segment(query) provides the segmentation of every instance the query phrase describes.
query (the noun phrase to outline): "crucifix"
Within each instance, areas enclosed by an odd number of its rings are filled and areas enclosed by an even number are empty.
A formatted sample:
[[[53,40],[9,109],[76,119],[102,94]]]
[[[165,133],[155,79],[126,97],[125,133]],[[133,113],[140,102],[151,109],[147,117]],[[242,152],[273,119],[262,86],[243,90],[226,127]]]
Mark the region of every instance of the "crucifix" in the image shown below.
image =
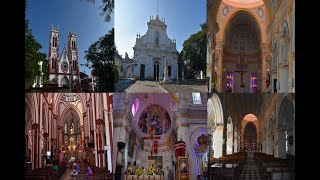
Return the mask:
[[[158,144],[154,142],[155,139],[159,139],[161,138],[157,137],[154,136],[155,130],[153,127],[150,127],[149,134],[151,135],[148,137],[144,137],[144,139],[151,140],[151,156],[153,156],[154,146]]]
[[[240,71],[233,71],[235,72],[239,72],[241,76],[241,83],[240,87],[243,88],[245,87],[245,85],[243,81],[243,76],[245,72],[248,72],[241,69]]]

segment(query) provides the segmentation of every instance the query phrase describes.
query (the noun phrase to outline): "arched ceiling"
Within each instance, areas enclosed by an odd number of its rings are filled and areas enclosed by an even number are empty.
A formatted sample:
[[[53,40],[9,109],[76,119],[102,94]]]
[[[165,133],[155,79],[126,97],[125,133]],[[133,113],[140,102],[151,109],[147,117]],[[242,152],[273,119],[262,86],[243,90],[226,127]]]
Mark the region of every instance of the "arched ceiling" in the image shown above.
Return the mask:
[[[228,5],[235,7],[244,8],[252,8],[260,6],[264,4],[264,1],[262,0],[224,0],[222,1]]]
[[[261,36],[260,30],[257,23],[253,17],[246,12],[245,11],[241,11],[231,19],[226,28],[225,37],[225,47],[227,51],[231,51],[234,52],[239,53],[241,49],[248,51],[256,52],[260,50]]]
[[[221,93],[219,94],[218,94],[222,104],[223,109],[225,116],[224,116],[226,120],[228,116],[231,116],[233,120],[235,120],[234,124],[238,126],[240,125],[244,117],[249,114],[252,114],[257,117],[258,121],[262,113],[262,108],[265,100],[262,93],[252,94],[254,93],[245,93],[231,94]]]

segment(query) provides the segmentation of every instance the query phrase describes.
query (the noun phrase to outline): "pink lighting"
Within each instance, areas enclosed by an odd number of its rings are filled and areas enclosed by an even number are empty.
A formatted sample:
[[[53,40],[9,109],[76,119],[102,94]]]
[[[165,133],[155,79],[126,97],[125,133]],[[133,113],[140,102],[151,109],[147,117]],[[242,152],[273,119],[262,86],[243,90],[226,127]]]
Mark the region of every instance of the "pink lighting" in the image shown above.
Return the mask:
[[[223,0],[224,3],[231,6],[241,8],[252,8],[260,6],[264,4],[263,0]]]

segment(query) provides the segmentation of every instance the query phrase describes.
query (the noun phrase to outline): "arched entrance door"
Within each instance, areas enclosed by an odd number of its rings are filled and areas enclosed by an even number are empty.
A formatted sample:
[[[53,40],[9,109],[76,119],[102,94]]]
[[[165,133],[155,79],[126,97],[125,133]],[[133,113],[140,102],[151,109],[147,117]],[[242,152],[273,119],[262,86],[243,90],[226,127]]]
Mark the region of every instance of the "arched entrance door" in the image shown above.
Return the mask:
[[[64,87],[68,87],[69,81],[67,77],[65,75],[61,80],[61,86]]]
[[[159,71],[160,71],[159,65],[160,67],[160,62],[158,58],[154,63],[154,79],[157,83],[159,81],[159,77],[160,73]]]

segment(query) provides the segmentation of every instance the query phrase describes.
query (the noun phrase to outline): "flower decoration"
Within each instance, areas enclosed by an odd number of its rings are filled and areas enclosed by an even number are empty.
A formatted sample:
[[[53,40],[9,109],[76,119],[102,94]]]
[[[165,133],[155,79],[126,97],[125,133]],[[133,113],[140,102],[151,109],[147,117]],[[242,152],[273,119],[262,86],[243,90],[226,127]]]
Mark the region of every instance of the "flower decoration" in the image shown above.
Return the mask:
[[[137,168],[135,171],[136,176],[137,175],[141,175],[143,173],[143,169],[141,168]]]
[[[154,172],[152,167],[149,167],[147,170],[147,175],[153,175]]]

